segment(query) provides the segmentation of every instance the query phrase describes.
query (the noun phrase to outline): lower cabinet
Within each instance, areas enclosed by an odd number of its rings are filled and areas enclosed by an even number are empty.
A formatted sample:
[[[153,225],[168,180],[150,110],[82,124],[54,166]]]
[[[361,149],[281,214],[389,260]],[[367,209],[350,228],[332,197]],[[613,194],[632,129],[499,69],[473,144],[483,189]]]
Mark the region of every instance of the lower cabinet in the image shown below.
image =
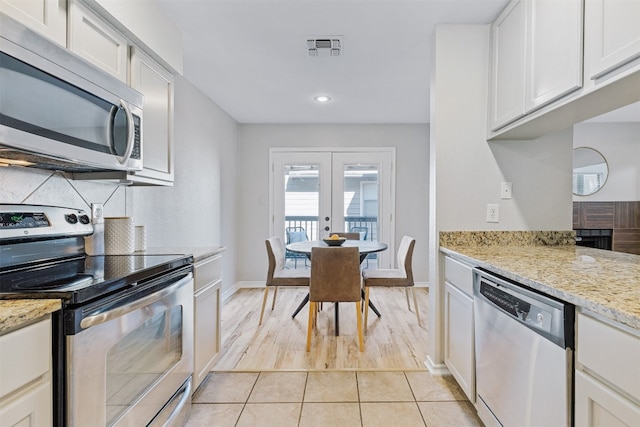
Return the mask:
[[[575,425],[589,427],[616,427],[640,425],[640,370],[638,362],[640,358],[640,336],[610,323],[593,318],[579,313],[577,320],[575,389]]]
[[[448,257],[445,259],[444,322],[444,360],[445,364],[471,402],[475,402],[475,371],[473,285],[473,276],[472,267]]]
[[[5,427],[17,427],[24,426],[37,427],[52,426],[51,350],[52,346],[52,331],[51,320],[48,318],[39,322],[0,336],[0,426]]]
[[[194,273],[195,284],[194,299],[194,361],[193,390],[195,391],[206,377],[215,361],[220,349],[220,315],[222,272],[222,256],[219,254],[195,264]]]

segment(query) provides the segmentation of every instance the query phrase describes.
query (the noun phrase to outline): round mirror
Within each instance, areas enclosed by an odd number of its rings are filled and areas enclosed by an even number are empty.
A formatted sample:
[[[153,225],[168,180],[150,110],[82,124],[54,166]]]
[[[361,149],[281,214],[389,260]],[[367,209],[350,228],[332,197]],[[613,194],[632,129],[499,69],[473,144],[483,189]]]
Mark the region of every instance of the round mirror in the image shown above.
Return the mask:
[[[594,149],[586,147],[581,147],[573,149],[573,194],[581,196],[585,196],[593,194],[600,190],[604,185],[607,179],[608,173],[608,166],[606,160],[602,154]]]

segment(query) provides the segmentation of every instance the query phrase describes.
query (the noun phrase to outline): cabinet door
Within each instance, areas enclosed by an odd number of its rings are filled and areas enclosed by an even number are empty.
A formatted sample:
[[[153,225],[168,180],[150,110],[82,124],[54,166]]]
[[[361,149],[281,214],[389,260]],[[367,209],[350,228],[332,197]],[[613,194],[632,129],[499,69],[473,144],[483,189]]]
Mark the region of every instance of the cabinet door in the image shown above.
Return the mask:
[[[159,180],[159,184],[165,183],[170,185],[173,181],[173,88],[174,84],[173,76],[139,49],[133,47],[131,58],[131,74],[130,85],[144,95],[142,136],[143,146],[143,172],[136,172],[136,176],[142,176]]]
[[[589,78],[596,79],[635,59],[640,57],[640,1],[602,0],[585,0],[585,49],[588,56],[586,65]]]
[[[475,378],[474,333],[473,299],[451,284],[445,282],[445,337],[444,360],[446,365],[471,402],[475,402]]]
[[[194,295],[194,369],[193,388],[195,391],[209,372],[220,347],[220,333],[219,329],[220,321],[220,282],[218,281],[203,289]]]
[[[582,0],[532,0],[528,2],[527,25],[527,67],[525,100],[525,110],[529,112],[580,88],[582,84],[582,53],[583,49],[582,24],[583,19]]]
[[[0,11],[13,18],[30,28],[42,34],[48,38],[63,46],[66,46],[67,38],[67,17],[66,2],[58,0],[0,0]]]
[[[637,426],[640,419],[640,408],[593,378],[581,371],[575,371],[575,425],[587,427],[625,427]]]
[[[525,0],[513,0],[493,24],[491,29],[492,45],[490,97],[490,124],[491,130],[495,130],[523,116],[525,112],[525,41],[526,31],[525,12]]]
[[[24,426],[35,427],[50,427],[52,422],[52,390],[50,381],[44,381],[21,392],[12,399],[7,402],[0,405],[0,424],[4,427],[20,427]]]
[[[105,71],[113,75],[123,82],[127,82],[128,70],[128,43],[125,37],[91,11],[78,0],[71,0],[69,7],[69,30],[68,47],[73,51]]]

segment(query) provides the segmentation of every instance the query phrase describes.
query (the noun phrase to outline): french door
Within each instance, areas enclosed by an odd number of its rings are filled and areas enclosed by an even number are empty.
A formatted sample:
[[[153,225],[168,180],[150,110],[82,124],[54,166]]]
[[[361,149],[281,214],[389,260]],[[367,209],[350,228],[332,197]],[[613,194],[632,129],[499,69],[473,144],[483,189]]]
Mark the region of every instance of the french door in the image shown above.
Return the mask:
[[[270,152],[271,169],[270,180],[271,195],[270,200],[270,235],[280,235],[285,243],[294,231],[298,239],[301,235],[313,241],[326,237],[333,232],[359,232],[361,240],[369,240],[387,243],[389,250],[374,255],[370,261],[380,268],[392,268],[394,256],[394,192],[395,178],[393,168],[395,161],[395,148],[367,149],[288,149],[272,148]]]

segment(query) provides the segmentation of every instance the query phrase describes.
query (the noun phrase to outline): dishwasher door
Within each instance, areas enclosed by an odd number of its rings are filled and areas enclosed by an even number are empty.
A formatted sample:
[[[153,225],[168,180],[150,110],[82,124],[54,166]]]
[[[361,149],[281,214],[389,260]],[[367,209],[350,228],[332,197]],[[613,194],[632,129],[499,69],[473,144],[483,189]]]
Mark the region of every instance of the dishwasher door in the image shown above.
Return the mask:
[[[474,290],[476,345],[476,377],[478,414],[486,426],[523,427],[566,427],[571,425],[572,367],[572,349],[553,342],[526,323],[527,316],[520,311],[523,305],[532,318],[529,323],[549,324],[551,313],[546,307],[528,297],[518,294],[518,290],[495,284],[496,280],[487,281],[485,277],[477,276]],[[487,286],[495,285],[488,298],[479,291],[483,282]],[[555,316],[565,316],[554,311]]]

